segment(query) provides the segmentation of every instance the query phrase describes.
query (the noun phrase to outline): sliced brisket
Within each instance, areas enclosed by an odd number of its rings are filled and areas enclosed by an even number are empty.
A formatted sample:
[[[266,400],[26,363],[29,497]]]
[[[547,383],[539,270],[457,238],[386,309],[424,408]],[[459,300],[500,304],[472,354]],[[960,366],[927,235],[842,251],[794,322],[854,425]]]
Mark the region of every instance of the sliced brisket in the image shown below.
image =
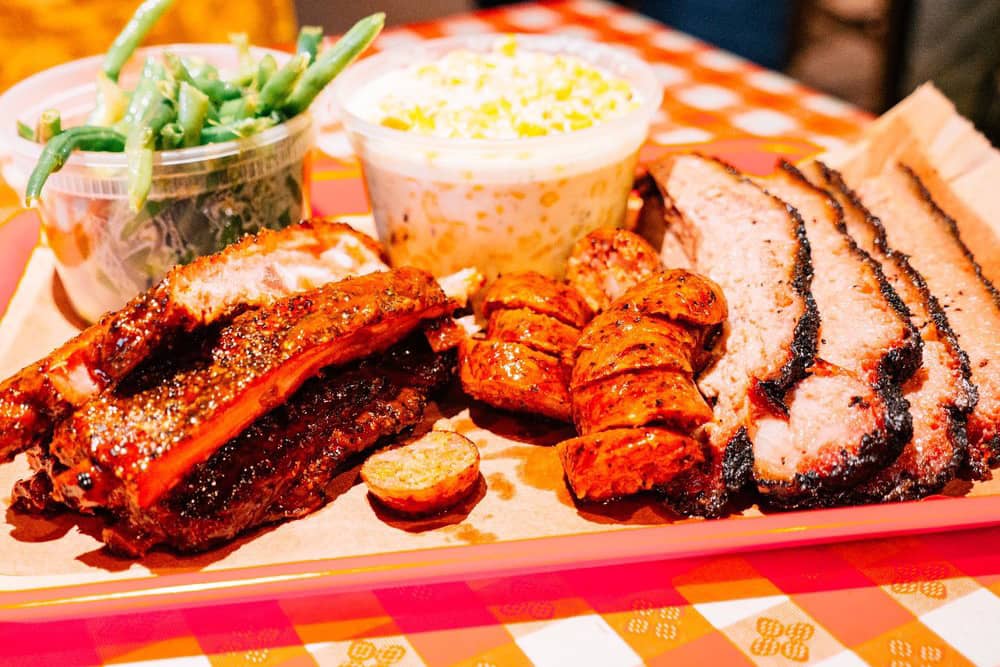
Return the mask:
[[[819,319],[810,288],[812,269],[804,224],[797,213],[731,168],[713,159],[688,154],[669,157],[650,168],[664,198],[664,209],[671,231],[682,243],[694,269],[719,283],[729,304],[729,320],[720,342],[722,356],[699,377],[698,385],[714,408],[713,421],[702,428],[701,436],[706,442],[706,463],[699,473],[684,479],[685,493],[672,501],[680,511],[714,516],[723,510],[728,489],[743,487],[751,468],[751,442],[764,453],[769,445],[757,438],[757,419],[764,414],[786,414],[785,394],[804,377],[815,359]]]
[[[1000,454],[1000,296],[994,286],[984,277],[969,248],[963,243],[954,220],[937,205],[915,171],[905,164],[890,162],[880,174],[849,183],[865,206],[881,220],[890,247],[908,256],[911,264],[923,277],[930,292],[936,296],[962,348],[968,356],[971,379],[978,391],[978,400],[968,419],[969,462],[972,473],[979,477],[988,477]],[[920,165],[928,178],[934,178],[932,171]]]
[[[850,496],[859,501],[895,501],[921,497],[940,490],[954,475],[967,450],[966,416],[974,403],[975,394],[969,380],[970,374],[967,357],[959,346],[946,314],[908,258],[887,245],[883,224],[864,207],[838,173],[819,163],[812,163],[808,176],[836,197],[842,207],[847,231],[860,247],[881,264],[885,276],[910,311],[912,320],[923,340],[923,364],[903,386],[903,395],[910,405],[914,433],[897,460],[854,489]]]
[[[876,469],[895,459],[911,436],[911,419],[899,385],[920,365],[921,340],[909,319],[909,313],[875,261],[846,234],[841,206],[822,189],[813,186],[795,167],[783,162],[775,175],[759,182],[771,193],[796,209],[803,219],[811,250],[814,272],[812,287],[821,322],[817,358],[822,360],[787,397],[788,415],[762,416],[754,448],[755,476],[759,490],[776,502],[788,505],[805,505],[835,502],[838,492],[873,474]]]

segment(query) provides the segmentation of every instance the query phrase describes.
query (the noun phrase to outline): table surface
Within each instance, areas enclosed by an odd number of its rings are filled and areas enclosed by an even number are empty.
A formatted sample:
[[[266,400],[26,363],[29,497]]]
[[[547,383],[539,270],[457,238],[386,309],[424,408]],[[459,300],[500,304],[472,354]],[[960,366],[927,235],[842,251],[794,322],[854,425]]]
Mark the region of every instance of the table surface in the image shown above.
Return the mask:
[[[645,563],[327,595],[320,591],[300,598],[52,622],[0,624],[0,655],[2,664],[152,664],[161,659],[177,665],[332,665],[375,667],[422,665],[611,667],[642,664],[889,665],[893,666],[1000,665],[1000,529],[983,530],[704,558]],[[869,117],[850,106],[611,4],[585,0],[514,6],[386,31],[378,40],[379,48],[440,36],[477,32],[539,32],[575,35],[626,46],[654,65],[666,96],[643,154],[645,160],[682,145],[710,142],[704,149],[750,171],[766,174],[779,154],[795,159],[851,141]],[[367,212],[360,174],[342,133],[326,127],[313,170],[312,206],[317,214],[335,215]],[[0,231],[4,262],[24,262],[38,232],[21,224]],[[15,286],[0,284],[0,312]]]

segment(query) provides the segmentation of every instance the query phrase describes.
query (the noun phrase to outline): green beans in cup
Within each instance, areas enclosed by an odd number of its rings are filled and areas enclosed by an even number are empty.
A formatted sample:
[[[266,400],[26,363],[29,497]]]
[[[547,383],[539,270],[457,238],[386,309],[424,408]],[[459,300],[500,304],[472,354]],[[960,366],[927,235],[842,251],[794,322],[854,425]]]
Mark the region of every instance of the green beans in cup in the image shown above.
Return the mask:
[[[29,206],[37,202],[48,176],[62,167],[72,150],[127,152],[129,168],[129,200],[133,211],[139,211],[147,199],[152,179],[153,151],[161,149],[228,141],[252,135],[295,116],[307,109],[316,96],[373,41],[385,23],[381,12],[360,20],[331,48],[320,53],[321,28],[304,26],[297,41],[298,53],[280,69],[274,69],[273,56],[254,63],[245,34],[231,37],[240,52],[241,69],[233,80],[221,80],[217,69],[204,62],[185,61],[168,52],[164,54],[165,65],[151,58],[146,63],[139,82],[129,97],[116,85],[121,70],[138,45],[174,0],[146,0],[114,41],[99,72],[97,104],[87,124],[61,131],[58,111],[46,110],[33,137],[47,144],[28,182],[25,197]]]
[[[324,47],[322,29],[309,26],[301,29],[294,54],[250,46],[245,35],[232,35],[229,44],[179,44],[137,48],[156,20],[169,8],[170,0],[146,0],[106,54],[57,66],[24,80],[0,96],[0,115],[10,125],[0,128],[0,167],[6,180],[39,210],[44,233],[72,307],[85,319],[94,320],[158,281],[173,266],[216,251],[246,234],[265,228],[280,228],[308,216],[307,154],[314,144],[313,120],[308,108],[324,87],[361,53],[382,29],[384,14],[363,18],[335,44]]]

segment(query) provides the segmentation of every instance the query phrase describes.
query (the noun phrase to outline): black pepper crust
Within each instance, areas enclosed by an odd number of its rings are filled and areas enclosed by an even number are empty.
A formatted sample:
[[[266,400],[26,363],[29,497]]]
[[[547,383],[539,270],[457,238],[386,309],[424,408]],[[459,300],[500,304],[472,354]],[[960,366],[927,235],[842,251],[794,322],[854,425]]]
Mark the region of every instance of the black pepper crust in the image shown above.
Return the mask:
[[[786,485],[771,480],[763,485],[776,495],[771,500],[777,505],[800,507],[842,503],[840,490],[855,483],[867,475],[897,458],[912,437],[912,418],[909,412],[909,404],[903,396],[901,385],[912,376],[921,363],[923,346],[921,337],[911,321],[909,310],[886,278],[880,266],[847,232],[843,211],[839,203],[824,190],[812,184],[801,172],[788,162],[782,161],[779,167],[801,185],[823,196],[835,211],[836,219],[835,227],[846,239],[851,253],[874,273],[882,295],[905,327],[906,333],[900,344],[888,350],[878,362],[876,378],[872,386],[881,401],[883,427],[864,434],[857,455],[849,457],[828,476],[821,477],[815,473],[798,474]]]
[[[933,213],[947,224],[948,229],[958,244],[963,254],[973,266],[977,277],[989,291],[996,306],[1000,309],[1000,293],[990,280],[983,275],[981,267],[970,250],[963,241],[956,220],[940,208],[923,182],[913,169],[905,164],[900,163],[899,167],[909,176],[925,204],[930,207]]]
[[[781,368],[774,376],[757,380],[750,390],[756,398],[777,413],[787,415],[785,394],[807,375],[807,370],[815,363],[819,340],[820,314],[811,290],[813,271],[810,246],[806,233],[804,221],[797,210],[767,192],[728,163],[715,157],[695,153],[698,157],[715,162],[738,181],[749,184],[780,204],[792,220],[797,244],[794,266],[790,282],[793,290],[803,301],[804,307],[795,327],[788,355]],[[689,493],[679,494],[670,501],[671,507],[684,514],[711,517],[720,515],[728,504],[728,493],[745,487],[751,483],[753,464],[753,445],[745,429],[740,428],[725,446],[721,461],[713,461],[714,453],[707,457],[702,479],[687,479],[682,482],[690,487]],[[668,195],[657,188],[668,214],[679,215]]]
[[[788,391],[807,375],[807,369],[815,362],[819,339],[820,316],[811,288],[814,271],[811,256],[811,248],[806,232],[804,220],[796,209],[768,192],[727,163],[717,158],[707,157],[724,167],[729,174],[759,190],[786,209],[794,223],[794,231],[798,245],[791,283],[793,290],[804,300],[805,308],[796,325],[790,350],[790,355],[778,373],[772,378],[758,379],[756,389],[769,405],[786,416],[788,412],[784,399]]]
[[[832,506],[844,504],[843,490],[863,480],[876,470],[895,459],[908,441],[911,434],[908,404],[898,392],[889,399],[897,402],[893,405],[888,404],[884,395],[877,394],[882,405],[883,414],[887,417],[892,414],[906,421],[905,425],[878,428],[861,436],[856,454],[850,456],[842,449],[838,464],[822,475],[815,471],[797,472],[789,480],[755,480],[759,489],[766,489],[761,498],[763,504],[777,508],[789,509]]]
[[[983,275],[981,267],[971,251],[962,239],[957,223],[952,217],[940,208],[923,182],[913,169],[906,164],[900,163],[899,167],[912,181],[925,205],[927,205],[935,216],[942,220],[963,254],[973,267],[975,275],[988,291],[996,308],[1000,311],[1000,293],[990,280]],[[983,459],[973,455],[973,448],[969,447],[968,465],[973,476],[982,479],[988,479],[990,475],[990,468],[1000,463],[1000,433],[986,443],[983,443],[988,451]]]
[[[884,225],[860,200],[855,191],[846,184],[840,173],[821,162],[817,163],[826,184],[844,196],[854,209],[859,212],[874,232],[874,242],[884,260],[893,263],[897,268],[916,289],[937,332],[937,340],[944,344],[953,358],[957,361],[960,375],[960,386],[948,408],[948,430],[952,451],[950,463],[931,477],[927,478],[907,474],[895,481],[886,480],[863,493],[859,490],[850,498],[849,502],[865,502],[896,501],[919,498],[937,492],[954,477],[959,468],[967,461],[968,443],[966,427],[967,417],[978,401],[977,387],[972,383],[969,357],[961,347],[945,311],[938,300],[930,291],[923,276],[911,265],[907,256],[890,247]],[[977,477],[989,473],[988,469],[973,472]]]
[[[731,493],[736,493],[747,487],[752,474],[754,460],[753,453],[753,445],[747,433],[746,428],[740,428],[728,444],[723,459],[723,474],[727,490]]]
[[[380,446],[420,421],[429,400],[454,377],[456,351],[433,353],[420,331],[386,351],[344,366],[323,369],[320,374],[306,382],[289,400],[261,418],[214,453],[211,458],[192,467],[178,485],[147,510],[119,506],[102,512],[109,520],[103,538],[115,553],[135,557],[158,544],[182,553],[202,552],[256,527],[304,516],[329,503],[338,493],[330,488],[331,481],[362,453]]]

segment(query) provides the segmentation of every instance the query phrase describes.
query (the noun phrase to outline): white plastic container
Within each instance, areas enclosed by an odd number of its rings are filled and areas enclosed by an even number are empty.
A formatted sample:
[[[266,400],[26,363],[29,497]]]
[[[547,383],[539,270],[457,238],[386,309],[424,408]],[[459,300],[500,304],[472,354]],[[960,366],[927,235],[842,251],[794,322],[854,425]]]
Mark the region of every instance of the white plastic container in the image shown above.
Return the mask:
[[[614,47],[562,36],[516,35],[518,49],[573,55],[629,83],[638,96],[639,106],[626,114],[582,130],[538,137],[494,140],[441,138],[388,128],[367,120],[360,91],[365,84],[391,71],[433,61],[456,49],[490,52],[500,35],[478,35],[434,40],[370,57],[351,67],[333,83],[332,101],[360,160],[378,231],[393,265],[414,265],[442,275],[473,265],[491,279],[504,272],[535,270],[555,277],[561,274],[572,244],[583,235],[601,226],[622,225],[639,149],[646,138],[652,117],[661,102],[662,91],[651,68],[644,62]]]
[[[138,215],[128,208],[126,161],[124,153],[77,152],[45,184],[40,205],[44,235],[55,254],[57,271],[75,310],[91,322],[157,282],[172,266],[218,250],[239,237],[265,227],[281,227],[297,221],[307,212],[306,157],[314,141],[312,116],[306,113],[247,139],[156,153],[149,202]],[[95,77],[103,61],[102,55],[57,66],[24,80],[0,97],[0,154],[3,176],[23,197],[25,185],[43,147],[17,135],[16,120],[33,126],[42,110],[53,108],[60,110],[64,128],[84,123],[95,102]],[[179,44],[139,49],[120,78],[123,89],[132,90],[146,56],[169,51],[181,56],[198,56],[219,68],[223,75],[237,68],[237,50],[231,45]],[[289,57],[287,53],[254,48],[255,59],[269,52],[281,63]]]

